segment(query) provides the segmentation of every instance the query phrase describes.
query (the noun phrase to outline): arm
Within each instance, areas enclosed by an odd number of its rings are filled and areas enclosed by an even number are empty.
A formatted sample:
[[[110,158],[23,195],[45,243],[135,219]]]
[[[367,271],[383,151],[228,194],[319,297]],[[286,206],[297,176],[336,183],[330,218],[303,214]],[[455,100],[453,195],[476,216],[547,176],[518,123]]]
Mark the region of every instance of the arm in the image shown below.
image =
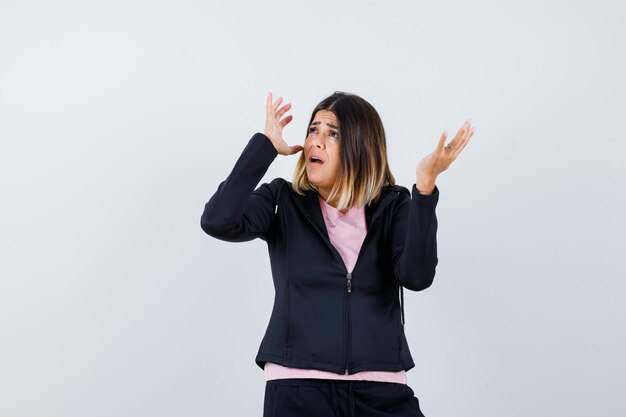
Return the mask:
[[[404,198],[397,209],[392,224],[392,256],[395,275],[401,285],[411,290],[418,291],[428,288],[433,282],[436,266],[438,262],[437,253],[436,233],[438,225],[435,210],[439,195],[439,191],[435,184],[436,179],[439,174],[447,169],[465,147],[476,129],[471,126],[471,120],[467,119],[450,143],[444,146],[448,133],[444,131],[435,150],[421,160],[416,169],[417,175],[417,181],[412,187],[410,199],[403,194]]]
[[[215,193],[207,203],[201,218],[201,227],[207,234],[222,240],[234,242],[248,241],[258,237],[266,241],[273,222],[277,187],[282,183],[278,178],[268,184],[263,184],[254,191],[254,188],[266,173],[269,166],[278,154],[285,155],[292,155],[303,150],[301,145],[289,146],[282,136],[283,127],[293,119],[291,115],[282,118],[291,107],[290,103],[278,108],[283,101],[282,97],[273,102],[271,92],[268,92],[266,100],[266,121],[264,133],[256,133],[249,141],[226,180],[221,183]]]
[[[276,189],[279,184],[275,179],[269,184],[265,183],[254,189],[265,174],[270,165],[278,154],[276,149],[268,137],[260,133],[255,133],[249,141],[228,177],[220,184],[217,190],[206,204],[201,219],[201,227],[208,234],[219,239],[232,242],[248,241],[258,237],[265,240],[273,222],[275,204],[274,200]]]
[[[391,227],[391,240],[392,260],[395,276],[401,285],[408,289],[415,291],[424,290],[432,284],[435,274],[435,268],[438,262],[436,235],[438,225],[435,210],[439,196],[439,189],[435,186],[431,195],[420,194],[415,185],[413,185],[410,199],[406,194],[402,193],[401,201],[397,206],[393,215]]]

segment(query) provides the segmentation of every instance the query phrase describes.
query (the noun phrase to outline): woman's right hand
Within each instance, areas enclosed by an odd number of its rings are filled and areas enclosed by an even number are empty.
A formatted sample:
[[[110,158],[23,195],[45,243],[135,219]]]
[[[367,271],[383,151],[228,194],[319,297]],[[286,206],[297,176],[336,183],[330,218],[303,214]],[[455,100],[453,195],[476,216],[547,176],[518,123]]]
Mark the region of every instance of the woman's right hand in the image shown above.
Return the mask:
[[[281,120],[282,116],[291,108],[291,102],[278,109],[283,100],[280,96],[275,103],[272,103],[272,93],[268,91],[266,105],[266,122],[263,134],[268,137],[271,141],[279,154],[284,155],[290,155],[303,150],[303,146],[299,145],[289,146],[283,138],[282,133],[283,127],[287,125],[294,118],[290,115],[289,115]]]

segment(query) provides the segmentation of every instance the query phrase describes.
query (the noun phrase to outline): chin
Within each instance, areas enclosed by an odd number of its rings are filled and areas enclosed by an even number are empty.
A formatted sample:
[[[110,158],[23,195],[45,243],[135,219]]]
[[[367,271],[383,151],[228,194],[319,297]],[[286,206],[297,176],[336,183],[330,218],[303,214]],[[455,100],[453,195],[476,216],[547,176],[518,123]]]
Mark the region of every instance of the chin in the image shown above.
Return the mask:
[[[312,172],[307,170],[307,176],[308,182],[318,188],[329,188],[332,186],[328,184],[328,179],[327,175],[324,175],[324,173],[316,172]]]
[[[323,186],[322,182],[316,175],[310,176],[312,175],[307,175],[308,180],[310,184],[314,185],[317,187]]]

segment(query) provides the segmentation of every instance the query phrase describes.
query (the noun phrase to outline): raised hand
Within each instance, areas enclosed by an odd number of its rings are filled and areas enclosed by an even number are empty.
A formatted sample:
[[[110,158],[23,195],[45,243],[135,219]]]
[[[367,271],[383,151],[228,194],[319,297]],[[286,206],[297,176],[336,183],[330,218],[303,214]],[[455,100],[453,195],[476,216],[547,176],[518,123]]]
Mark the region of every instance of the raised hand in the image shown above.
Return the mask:
[[[293,118],[290,114],[281,120],[283,116],[291,107],[291,102],[278,109],[284,98],[280,97],[272,104],[272,93],[268,91],[266,103],[266,121],[265,128],[263,133],[270,139],[279,154],[284,155],[290,155],[303,150],[303,146],[299,145],[289,146],[283,138],[282,132],[284,128]]]
[[[467,119],[455,136],[448,144],[444,146],[448,134],[444,131],[435,150],[419,162],[416,170],[417,176],[416,187],[421,193],[430,194],[433,190],[436,177],[442,172],[446,170],[457,157],[467,144],[476,129],[471,126],[471,119]]]

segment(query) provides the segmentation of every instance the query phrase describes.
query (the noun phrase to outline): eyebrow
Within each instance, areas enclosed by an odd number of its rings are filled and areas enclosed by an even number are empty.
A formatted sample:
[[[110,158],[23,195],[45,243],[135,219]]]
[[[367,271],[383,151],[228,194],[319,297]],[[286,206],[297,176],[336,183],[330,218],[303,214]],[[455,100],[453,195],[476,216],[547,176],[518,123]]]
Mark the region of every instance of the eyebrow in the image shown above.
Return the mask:
[[[319,121],[314,121],[316,122],[312,122],[311,125],[312,126],[316,125],[320,125],[322,123]],[[328,123],[326,123],[327,125],[328,126],[335,129],[338,129],[338,127],[332,124]]]

